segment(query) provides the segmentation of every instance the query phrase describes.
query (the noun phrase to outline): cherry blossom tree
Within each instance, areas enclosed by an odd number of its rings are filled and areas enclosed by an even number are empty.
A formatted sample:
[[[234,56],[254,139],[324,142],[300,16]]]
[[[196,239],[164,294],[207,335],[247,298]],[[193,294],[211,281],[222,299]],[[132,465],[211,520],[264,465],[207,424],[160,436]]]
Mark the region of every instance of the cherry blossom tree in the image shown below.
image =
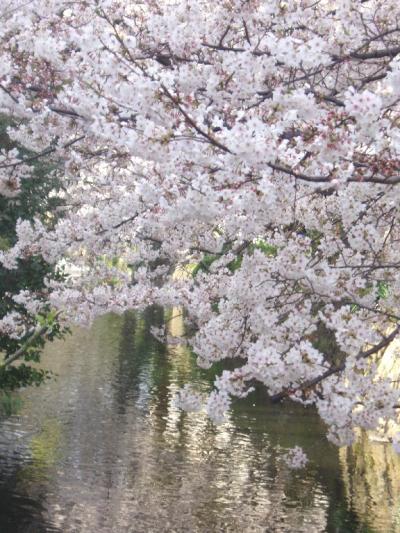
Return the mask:
[[[189,340],[200,366],[208,367],[221,360],[234,360],[234,369],[222,372],[205,404],[211,419],[222,421],[233,397],[244,397],[258,383],[265,387],[272,401],[290,400],[315,405],[329,429],[328,437],[339,446],[354,441],[354,427],[376,428],[386,420],[398,418],[399,393],[393,381],[380,377],[377,367],[380,353],[398,337],[400,329],[399,218],[400,190],[400,5],[398,0],[226,0],[218,3],[207,0],[145,0],[137,2],[122,0],[12,0],[2,3],[0,34],[0,109],[17,123],[9,135],[35,154],[27,158],[5,153],[0,166],[0,193],[6,194],[30,178],[29,168],[34,160],[45,159],[62,165],[64,214],[51,230],[40,221],[19,220],[17,245],[0,254],[2,266],[13,270],[20,258],[39,256],[52,265],[63,263],[76,273],[66,281],[46,283],[49,303],[77,323],[89,323],[97,314],[144,308],[152,303],[183,308],[192,333]],[[198,409],[203,400],[188,386],[178,398],[183,407]]]

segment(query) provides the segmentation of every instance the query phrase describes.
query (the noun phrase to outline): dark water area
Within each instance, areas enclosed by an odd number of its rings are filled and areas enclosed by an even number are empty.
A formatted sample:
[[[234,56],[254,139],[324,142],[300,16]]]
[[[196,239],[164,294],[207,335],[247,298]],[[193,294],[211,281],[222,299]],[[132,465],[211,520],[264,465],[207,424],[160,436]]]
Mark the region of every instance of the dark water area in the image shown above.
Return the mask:
[[[353,449],[340,451],[326,441],[323,425],[313,411],[293,405],[270,406],[259,393],[235,405],[227,423],[215,427],[203,413],[183,413],[174,406],[173,398],[179,388],[190,380],[206,391],[210,385],[210,375],[196,368],[194,357],[182,346],[163,346],[149,334],[150,325],[159,325],[165,318],[162,310],[150,309],[142,314],[110,315],[97,320],[90,330],[77,329],[65,340],[48,346],[42,363],[58,376],[39,388],[30,388],[19,393],[23,403],[18,413],[0,421],[0,533],[93,533],[202,532],[379,533],[400,532],[400,462],[388,446],[362,438]],[[310,458],[305,470],[290,471],[283,460],[283,455],[294,445],[302,446]],[[179,317],[168,322],[171,334],[179,334],[183,327]]]

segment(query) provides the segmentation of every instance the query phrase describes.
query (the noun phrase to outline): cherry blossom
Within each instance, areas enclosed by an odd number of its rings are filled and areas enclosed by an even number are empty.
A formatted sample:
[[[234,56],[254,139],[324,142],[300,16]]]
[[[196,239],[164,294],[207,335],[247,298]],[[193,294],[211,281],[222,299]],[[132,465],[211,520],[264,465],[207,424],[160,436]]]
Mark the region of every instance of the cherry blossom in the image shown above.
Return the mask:
[[[16,247],[0,252],[0,261],[5,268],[15,268],[20,258],[38,255],[71,273],[67,280],[48,282],[48,302],[72,321],[88,324],[99,314],[144,308],[152,304],[184,308],[189,339],[200,366],[209,367],[218,361],[234,361],[234,369],[221,374],[205,405],[212,419],[222,423],[233,397],[244,397],[258,383],[265,388],[271,401],[292,401],[315,405],[329,429],[328,437],[339,445],[352,443],[355,427],[370,428],[398,417],[399,393],[394,384],[380,377],[377,365],[381,352],[398,338],[400,329],[399,220],[400,190],[399,94],[400,6],[397,0],[286,1],[230,0],[222,2],[175,0],[121,2],[117,0],[5,2],[0,15],[0,109],[15,122],[9,134],[35,155],[3,154],[0,159],[0,195],[15,196],[21,179],[30,179],[31,159],[52,161],[62,181],[63,217],[55,224],[19,222]],[[179,402],[197,410],[198,404],[185,388]]]
[[[296,446],[290,450],[283,456],[284,460],[289,467],[293,469],[300,469],[305,467],[308,462],[308,460],[302,449],[298,446]]]

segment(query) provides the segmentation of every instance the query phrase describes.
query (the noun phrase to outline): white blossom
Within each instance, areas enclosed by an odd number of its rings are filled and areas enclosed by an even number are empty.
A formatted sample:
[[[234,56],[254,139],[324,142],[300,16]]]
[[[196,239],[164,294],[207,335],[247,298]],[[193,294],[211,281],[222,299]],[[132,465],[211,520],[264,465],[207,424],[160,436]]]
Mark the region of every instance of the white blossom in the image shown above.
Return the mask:
[[[18,240],[13,248],[0,250],[0,264],[6,269],[16,269],[19,261],[37,255],[60,270],[66,264],[67,279],[48,281],[43,294],[21,293],[16,301],[32,312],[45,300],[75,323],[88,324],[100,314],[157,305],[184,308],[190,343],[200,367],[209,368],[217,362],[232,362],[218,378],[205,406],[209,415],[217,423],[225,421],[234,397],[244,398],[254,384],[261,384],[272,398],[315,405],[328,427],[328,437],[339,446],[353,442],[355,427],[369,429],[388,420],[398,420],[398,394],[394,384],[378,375],[382,350],[398,339],[400,288],[399,249],[400,236],[399,33],[395,22],[400,16],[400,4],[396,0],[359,2],[352,0],[313,2],[221,2],[177,0],[139,3],[110,0],[95,3],[35,0],[12,11],[0,7],[0,109],[16,124],[7,133],[38,162],[49,161],[56,167],[62,183],[62,216],[57,220],[18,221]],[[5,202],[17,201],[22,181],[34,178],[32,161],[17,150],[0,154],[0,192]],[[3,334],[20,336],[18,317],[8,317],[3,324]],[[198,408],[197,400],[184,388],[179,403]],[[178,342],[163,331],[152,330],[156,337],[165,342]]]
[[[283,457],[286,464],[292,469],[301,469],[305,467],[308,462],[308,458],[300,446],[296,446],[289,450]]]
[[[174,404],[185,411],[190,412],[194,411],[195,412],[201,410],[202,406],[202,396],[199,392],[194,391],[190,385],[185,385],[177,394],[174,400]]]

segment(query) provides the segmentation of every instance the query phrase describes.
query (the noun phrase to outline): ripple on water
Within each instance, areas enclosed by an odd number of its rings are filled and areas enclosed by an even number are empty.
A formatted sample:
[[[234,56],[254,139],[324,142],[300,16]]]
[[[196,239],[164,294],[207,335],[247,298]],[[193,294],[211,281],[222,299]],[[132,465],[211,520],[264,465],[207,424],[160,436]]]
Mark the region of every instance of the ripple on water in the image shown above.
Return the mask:
[[[44,364],[59,376],[39,389],[27,389],[21,393],[24,403],[20,413],[2,422],[0,437],[0,533],[59,532],[66,533],[229,532],[314,533],[328,531],[351,531],[370,511],[370,507],[363,508],[356,496],[357,489],[351,480],[357,479],[357,469],[349,470],[347,457],[338,459],[337,450],[325,441],[323,428],[314,412],[293,407],[269,407],[260,395],[236,406],[226,423],[215,428],[203,413],[183,413],[174,406],[173,395],[187,381],[195,381],[203,391],[209,387],[211,375],[196,368],[193,356],[181,345],[166,350],[148,334],[149,326],[163,320],[163,311],[153,309],[141,314],[128,313],[121,317],[112,315],[98,319],[90,330],[77,329],[71,337],[48,346]],[[295,445],[304,446],[311,463],[302,473],[289,471],[281,458],[287,449]],[[387,520],[378,524],[377,532],[388,533]]]

